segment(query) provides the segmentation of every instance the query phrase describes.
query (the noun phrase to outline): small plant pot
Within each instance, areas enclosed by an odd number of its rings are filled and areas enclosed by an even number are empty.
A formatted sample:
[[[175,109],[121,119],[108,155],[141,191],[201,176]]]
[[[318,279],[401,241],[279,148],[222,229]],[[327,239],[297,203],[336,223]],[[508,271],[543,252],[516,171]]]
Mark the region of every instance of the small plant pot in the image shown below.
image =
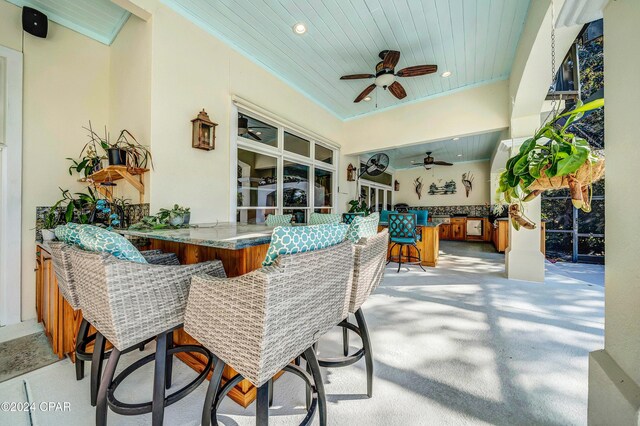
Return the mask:
[[[95,163],[92,169],[92,173],[94,173],[102,169],[102,161],[99,161]]]
[[[170,225],[174,226],[178,226],[184,224],[184,216],[180,215],[181,216],[175,216],[170,218],[169,221]]]
[[[109,165],[120,165],[127,166],[127,152],[125,149],[113,148],[107,148],[108,159]]]
[[[54,230],[50,229],[42,229],[41,232],[43,241],[51,241],[55,239],[56,238],[55,235]]]
[[[190,213],[186,213],[183,217],[183,223],[184,225],[188,225],[190,222]]]

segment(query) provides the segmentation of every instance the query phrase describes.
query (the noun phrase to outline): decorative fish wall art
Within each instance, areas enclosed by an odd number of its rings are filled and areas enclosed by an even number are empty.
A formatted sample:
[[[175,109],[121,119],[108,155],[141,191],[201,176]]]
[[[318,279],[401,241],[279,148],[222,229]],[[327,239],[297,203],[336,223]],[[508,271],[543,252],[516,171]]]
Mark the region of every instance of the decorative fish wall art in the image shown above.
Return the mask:
[[[462,182],[465,188],[466,194],[467,199],[472,189],[472,185],[474,178],[470,171],[462,174]]]

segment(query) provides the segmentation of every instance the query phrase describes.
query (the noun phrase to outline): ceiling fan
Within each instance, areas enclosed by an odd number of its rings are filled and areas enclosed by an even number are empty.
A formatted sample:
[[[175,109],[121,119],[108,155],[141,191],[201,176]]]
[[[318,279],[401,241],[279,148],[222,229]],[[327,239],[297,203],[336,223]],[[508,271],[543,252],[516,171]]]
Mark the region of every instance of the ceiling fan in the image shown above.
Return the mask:
[[[260,132],[256,132],[252,129],[270,128],[268,127],[258,127],[254,126],[248,127],[248,118],[241,114],[240,114],[238,118],[238,136],[248,137],[258,141],[263,140],[259,136]]]
[[[435,160],[431,155],[433,153],[430,151],[426,153],[427,157],[424,157],[422,161],[411,161],[413,167],[418,166],[424,166],[425,170],[430,170],[432,166],[437,165],[448,166],[452,166],[453,164],[448,162]]]
[[[366,79],[375,78],[374,83],[365,88],[355,99],[353,103],[357,103],[362,100],[377,87],[381,87],[386,90],[388,89],[395,98],[402,99],[407,96],[406,92],[402,85],[396,79],[396,77],[414,77],[434,73],[438,70],[436,65],[420,65],[407,67],[400,70],[396,73],[394,70],[400,58],[400,52],[392,50],[384,50],[379,53],[379,57],[383,60],[377,64],[375,70],[376,74],[355,74],[342,76],[340,80]]]
[[[358,177],[359,178],[365,173],[371,176],[377,176],[381,174],[386,170],[389,165],[389,158],[387,154],[383,153],[377,153],[370,157],[367,162],[366,165],[362,168]]]

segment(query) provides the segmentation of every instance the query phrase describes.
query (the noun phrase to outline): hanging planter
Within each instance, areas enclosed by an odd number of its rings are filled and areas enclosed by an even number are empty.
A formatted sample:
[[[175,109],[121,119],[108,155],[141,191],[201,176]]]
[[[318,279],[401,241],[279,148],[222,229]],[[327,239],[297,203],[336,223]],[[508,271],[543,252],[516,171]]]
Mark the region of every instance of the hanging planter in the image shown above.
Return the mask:
[[[604,157],[601,153],[593,151],[585,139],[578,138],[567,130],[572,123],[582,117],[585,112],[600,108],[604,105],[604,100],[600,99],[583,105],[579,103],[575,109],[555,117],[538,131],[534,136],[523,143],[518,153],[507,161],[505,171],[500,175],[498,193],[500,200],[512,205],[517,205],[518,209],[510,207],[512,214],[512,221],[516,229],[523,225],[522,220],[528,221],[522,212],[522,203],[532,200],[544,191],[565,188],[569,188],[573,206],[587,212],[591,211],[591,184],[604,176]],[[559,120],[566,117],[566,122],[560,126]]]

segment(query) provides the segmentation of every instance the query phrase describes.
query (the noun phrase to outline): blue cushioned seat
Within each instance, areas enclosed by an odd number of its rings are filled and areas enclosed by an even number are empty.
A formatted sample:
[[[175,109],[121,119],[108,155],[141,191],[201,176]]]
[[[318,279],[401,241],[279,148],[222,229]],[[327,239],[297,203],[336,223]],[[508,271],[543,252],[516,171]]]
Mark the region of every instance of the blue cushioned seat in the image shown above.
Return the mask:
[[[409,213],[417,215],[416,216],[418,225],[426,225],[428,220],[428,210],[408,210]]]
[[[380,213],[380,222],[384,223],[388,223],[389,221],[389,214],[392,213],[397,213],[397,211],[382,210]]]

